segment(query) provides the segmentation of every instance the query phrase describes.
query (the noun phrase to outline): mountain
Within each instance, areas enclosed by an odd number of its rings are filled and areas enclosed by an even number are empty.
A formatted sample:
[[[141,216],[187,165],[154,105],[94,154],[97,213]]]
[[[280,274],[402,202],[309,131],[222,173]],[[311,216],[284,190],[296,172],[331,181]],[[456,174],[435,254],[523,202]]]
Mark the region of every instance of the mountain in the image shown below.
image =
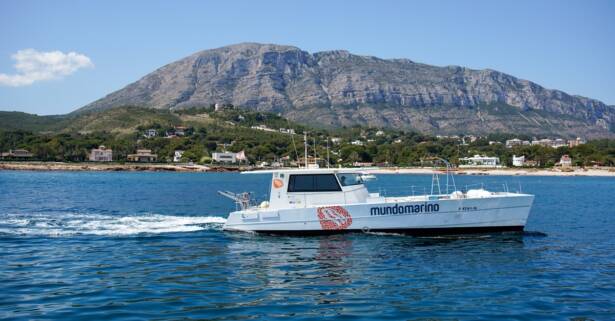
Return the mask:
[[[177,109],[208,106],[218,103],[235,105],[244,108],[279,113],[293,120],[332,127],[348,126],[356,124],[414,130],[435,134],[481,134],[494,132],[521,133],[544,135],[599,137],[615,137],[615,106],[609,106],[597,100],[567,94],[561,91],[546,89],[534,83],[492,70],[475,70],[457,66],[438,67],[414,62],[407,59],[381,59],[376,57],[356,55],[343,50],[319,52],[312,54],[295,47],[270,44],[243,43],[215,49],[202,51],[162,67],[137,81],[82,108],[76,112],[108,109],[120,106],[136,106],[160,109]]]

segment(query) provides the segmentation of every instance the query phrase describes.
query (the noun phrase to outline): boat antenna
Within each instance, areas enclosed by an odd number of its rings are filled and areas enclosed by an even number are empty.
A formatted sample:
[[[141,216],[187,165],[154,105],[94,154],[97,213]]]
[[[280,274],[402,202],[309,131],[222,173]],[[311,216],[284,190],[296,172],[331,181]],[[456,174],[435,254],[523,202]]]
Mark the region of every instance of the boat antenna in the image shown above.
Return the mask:
[[[291,133],[290,134],[293,147],[297,161],[298,163],[299,159],[298,151],[297,149],[294,138],[295,134],[294,135],[294,130],[289,132]],[[287,118],[287,122],[289,129],[292,129],[290,125],[290,123],[288,119]]]

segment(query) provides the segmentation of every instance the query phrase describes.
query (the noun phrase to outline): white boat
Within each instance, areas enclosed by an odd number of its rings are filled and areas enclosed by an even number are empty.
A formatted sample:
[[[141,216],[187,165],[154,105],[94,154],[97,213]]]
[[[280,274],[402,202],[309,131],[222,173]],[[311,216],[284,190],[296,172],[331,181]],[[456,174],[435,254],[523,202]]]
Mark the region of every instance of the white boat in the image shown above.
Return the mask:
[[[248,172],[244,174],[271,174],[270,199],[257,205],[253,205],[248,193],[236,194],[228,192],[220,193],[237,201],[238,207],[236,211],[231,212],[223,228],[229,231],[260,232],[271,234],[310,235],[352,232],[387,232],[417,235],[434,235],[523,231],[535,196],[527,194],[508,192],[492,192],[482,188],[459,191],[449,182],[447,177],[446,192],[438,192],[440,182],[436,175],[432,183],[432,194],[391,197],[382,196],[378,193],[370,193],[360,176],[366,174],[363,170],[338,168],[324,169],[312,169],[306,168]],[[434,191],[434,181],[438,188]]]

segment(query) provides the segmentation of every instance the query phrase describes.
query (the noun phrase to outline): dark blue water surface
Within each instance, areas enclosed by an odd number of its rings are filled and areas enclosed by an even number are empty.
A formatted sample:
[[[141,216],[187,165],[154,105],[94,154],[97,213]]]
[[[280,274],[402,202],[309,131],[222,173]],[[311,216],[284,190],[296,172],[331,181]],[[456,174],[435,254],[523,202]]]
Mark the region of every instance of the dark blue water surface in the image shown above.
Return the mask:
[[[461,237],[420,238],[395,235],[353,234],[324,237],[279,237],[221,232],[221,223],[235,204],[215,194],[216,190],[253,191],[257,197],[265,198],[269,184],[267,176],[232,174],[11,172],[0,172],[0,319],[218,319],[222,320],[291,318],[309,320],[331,315],[340,319],[570,319],[574,318],[615,319],[615,178],[559,177],[457,177],[457,186],[485,183],[487,187],[516,190],[519,186],[536,197],[525,234],[488,235]],[[372,191],[398,195],[420,192],[432,182],[429,175],[383,175],[369,184]]]

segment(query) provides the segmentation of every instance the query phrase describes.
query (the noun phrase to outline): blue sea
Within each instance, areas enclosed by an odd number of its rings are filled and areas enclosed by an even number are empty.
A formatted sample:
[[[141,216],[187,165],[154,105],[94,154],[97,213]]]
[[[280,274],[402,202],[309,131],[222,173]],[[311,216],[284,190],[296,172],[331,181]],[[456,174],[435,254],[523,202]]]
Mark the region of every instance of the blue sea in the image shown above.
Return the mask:
[[[537,195],[525,233],[422,238],[382,234],[352,234],[318,237],[285,237],[222,232],[221,227],[234,203],[217,195],[216,190],[252,191],[257,198],[266,198],[269,184],[267,175],[194,173],[104,172],[24,172],[0,171],[0,319],[117,320],[207,319],[212,320],[290,319],[305,320],[333,317],[337,319],[461,319],[598,320],[615,319],[615,178],[567,177],[457,176],[457,187],[480,184],[492,189],[521,190]],[[381,175],[369,184],[370,191],[395,195],[417,193],[430,186],[430,175]]]

